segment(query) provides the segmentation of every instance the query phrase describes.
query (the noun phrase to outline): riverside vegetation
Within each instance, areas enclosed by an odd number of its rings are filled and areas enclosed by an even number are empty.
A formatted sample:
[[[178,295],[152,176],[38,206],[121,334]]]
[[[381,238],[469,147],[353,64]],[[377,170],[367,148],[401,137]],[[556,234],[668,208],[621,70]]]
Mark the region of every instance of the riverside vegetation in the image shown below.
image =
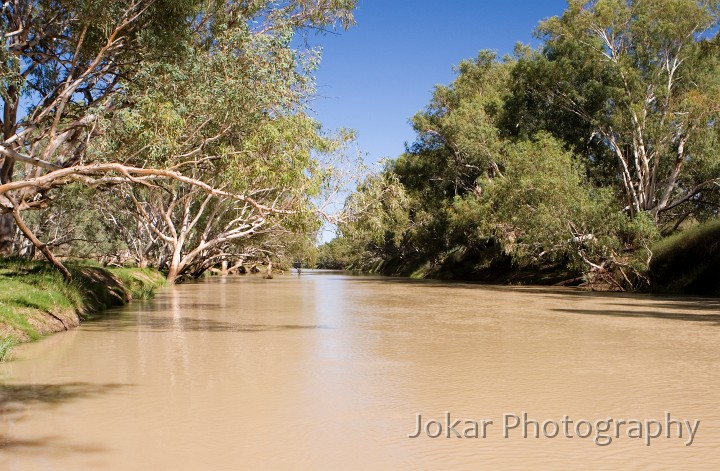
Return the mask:
[[[347,267],[387,274],[513,283],[578,284],[605,290],[645,290],[718,294],[720,281],[717,277],[720,232],[717,222],[720,215],[720,71],[719,2],[688,0],[604,0],[594,1],[570,0],[563,15],[542,21],[536,33],[542,44],[535,50],[518,44],[514,56],[499,58],[491,51],[481,51],[477,58],[460,62],[453,84],[436,87],[429,105],[411,120],[418,137],[398,159],[387,161],[383,169],[367,177],[345,203],[350,215],[339,227],[340,237],[321,247],[319,261],[324,267]]]

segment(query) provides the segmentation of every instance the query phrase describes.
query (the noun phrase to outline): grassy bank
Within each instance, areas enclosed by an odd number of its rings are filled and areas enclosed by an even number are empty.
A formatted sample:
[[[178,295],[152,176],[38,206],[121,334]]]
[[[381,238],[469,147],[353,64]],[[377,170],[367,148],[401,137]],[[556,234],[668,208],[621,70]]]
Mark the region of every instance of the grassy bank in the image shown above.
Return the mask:
[[[720,296],[720,236],[720,220],[716,220],[689,228],[662,240],[653,247],[653,259],[650,265],[650,273],[653,291],[660,293],[687,294]]]
[[[44,335],[77,326],[81,320],[110,307],[120,306],[134,299],[150,298],[154,289],[166,284],[163,275],[151,269],[121,268],[106,268],[82,262],[66,264],[73,275],[73,283],[66,284],[61,276],[49,263],[20,260],[1,260],[0,265],[0,361],[6,356],[6,352],[16,343],[35,340]]]

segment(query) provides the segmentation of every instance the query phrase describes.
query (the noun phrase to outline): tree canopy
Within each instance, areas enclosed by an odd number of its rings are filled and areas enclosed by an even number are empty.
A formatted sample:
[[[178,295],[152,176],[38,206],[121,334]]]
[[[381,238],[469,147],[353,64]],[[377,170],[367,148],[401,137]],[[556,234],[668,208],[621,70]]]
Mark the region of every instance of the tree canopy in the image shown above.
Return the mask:
[[[717,26],[720,19],[717,2],[689,0],[634,1],[630,0],[570,0],[566,12],[541,23],[536,32],[542,43],[537,50],[519,45],[514,56],[498,60],[491,51],[482,51],[476,59],[464,61],[456,68],[457,77],[451,85],[437,87],[428,106],[411,120],[418,137],[405,153],[360,188],[350,201],[363,200],[374,194],[388,203],[366,205],[350,224],[340,227],[341,239],[331,247],[336,254],[341,244],[356,247],[347,253],[361,253],[358,248],[374,247],[375,257],[344,256],[349,264],[367,268],[380,259],[383,265],[408,273],[422,265],[458,264],[455,253],[476,253],[475,268],[482,271],[486,253],[494,261],[508,256],[515,267],[561,266],[602,278],[610,272],[620,273],[620,280],[610,278],[619,287],[645,282],[642,275],[652,257],[650,245],[662,233],[671,232],[686,221],[718,217],[720,186],[720,160],[717,123],[720,100]],[[377,193],[377,182],[397,182],[401,186],[393,192]],[[397,195],[403,195],[404,218],[398,215]]]
[[[234,261],[252,254],[267,259],[273,252],[265,239],[272,232],[279,241],[286,232],[306,237],[317,227],[319,214],[313,205],[333,175],[317,156],[339,149],[344,139],[330,136],[307,114],[307,103],[314,93],[314,72],[319,60],[319,50],[297,36],[352,25],[355,0],[264,0],[245,2],[210,0],[121,0],[112,2],[54,2],[20,1],[4,3],[0,24],[6,41],[2,59],[3,142],[0,146],[1,161],[0,203],[5,214],[0,233],[4,253],[19,253],[23,246],[8,219],[10,214],[21,233],[60,268],[61,263],[35,233],[46,232],[39,222],[61,217],[63,207],[76,206],[77,184],[98,190],[98,194],[84,208],[106,218],[103,225],[118,241],[118,262],[129,259],[167,269],[170,280],[189,274],[197,275],[221,261]],[[38,217],[30,213],[27,224],[22,213],[33,208],[45,211]],[[77,224],[87,224],[87,218],[78,217]]]

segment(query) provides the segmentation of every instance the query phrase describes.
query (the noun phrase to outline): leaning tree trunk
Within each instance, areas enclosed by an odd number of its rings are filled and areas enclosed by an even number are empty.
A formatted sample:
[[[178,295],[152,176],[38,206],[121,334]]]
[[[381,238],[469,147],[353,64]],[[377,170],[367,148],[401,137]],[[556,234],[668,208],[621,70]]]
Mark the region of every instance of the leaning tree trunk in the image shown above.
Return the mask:
[[[12,214],[8,212],[0,213],[0,257],[13,255],[13,244],[15,233],[15,227],[14,218]],[[10,161],[8,157],[6,157],[0,161],[0,184],[5,184],[11,182],[12,178],[12,171],[14,163]],[[12,208],[6,208],[6,210],[10,210]]]
[[[12,214],[8,213],[0,213],[0,257],[6,257],[12,255],[13,249],[14,231],[14,220]]]
[[[3,143],[16,134],[17,130],[17,114],[20,102],[20,94],[17,86],[13,85],[9,85],[5,91],[3,98],[4,104],[2,111],[2,129]],[[15,233],[15,226],[14,217],[10,212],[0,213],[0,257],[13,255],[13,244]],[[0,184],[6,184],[12,181],[15,164],[14,159],[6,155],[4,158],[0,157]],[[9,206],[6,210],[11,210]]]
[[[183,262],[182,255],[182,248],[184,241],[182,238],[180,240],[176,240],[173,247],[173,251],[171,259],[168,267],[167,282],[171,284],[175,284],[178,279],[182,274],[184,266],[188,266]]]
[[[34,246],[58,269],[67,283],[72,282],[72,275],[59,259],[55,257],[51,250],[44,243],[39,240],[24,222],[17,207],[17,206],[13,209],[12,216],[19,229],[21,230],[27,239],[31,241]]]
[[[174,285],[178,278],[180,273],[179,262],[174,256],[168,267],[167,282]]]

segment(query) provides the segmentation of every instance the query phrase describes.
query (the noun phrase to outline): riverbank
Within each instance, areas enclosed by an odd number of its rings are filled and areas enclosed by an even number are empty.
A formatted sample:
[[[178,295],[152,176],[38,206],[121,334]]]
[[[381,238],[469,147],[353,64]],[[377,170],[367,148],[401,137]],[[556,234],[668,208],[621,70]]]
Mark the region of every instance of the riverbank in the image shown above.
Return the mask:
[[[653,291],[658,293],[700,295],[707,296],[720,296],[720,278],[718,274],[720,270],[720,220],[716,220],[692,227],[664,239],[653,246],[653,257],[649,269]]]
[[[464,247],[456,247],[435,261],[430,261],[420,256],[413,259],[380,261],[365,270],[370,273],[388,276],[398,276],[416,279],[431,279],[449,281],[465,281],[499,285],[536,285],[540,286],[565,285],[578,285],[581,281],[582,273],[560,265],[547,264],[519,265],[497,247],[492,247],[481,250]]]
[[[0,357],[4,356],[3,347],[9,348],[12,344],[36,340],[42,336],[76,327],[79,323],[108,308],[124,305],[134,299],[146,299],[151,297],[155,289],[165,285],[165,277],[160,273],[151,269],[127,268],[107,268],[87,262],[66,263],[73,276],[73,281],[69,284],[65,283],[60,273],[47,262],[34,262],[22,260],[1,260],[0,265]]]
[[[691,226],[668,237],[664,237],[651,246],[652,255],[650,265],[646,266],[647,253],[643,251],[626,254],[627,263],[637,270],[633,283],[620,265],[612,266],[600,277],[591,278],[581,271],[572,269],[569,263],[519,265],[496,244],[487,244],[481,247],[458,246],[430,260],[424,253],[417,253],[410,257],[395,256],[369,262],[359,262],[347,254],[341,237],[321,246],[318,268],[357,270],[374,274],[422,279],[465,281],[504,285],[577,286],[596,291],[615,291],[622,289],[630,291],[662,294],[708,296],[720,296],[720,278],[716,275],[720,270],[720,219]]]

